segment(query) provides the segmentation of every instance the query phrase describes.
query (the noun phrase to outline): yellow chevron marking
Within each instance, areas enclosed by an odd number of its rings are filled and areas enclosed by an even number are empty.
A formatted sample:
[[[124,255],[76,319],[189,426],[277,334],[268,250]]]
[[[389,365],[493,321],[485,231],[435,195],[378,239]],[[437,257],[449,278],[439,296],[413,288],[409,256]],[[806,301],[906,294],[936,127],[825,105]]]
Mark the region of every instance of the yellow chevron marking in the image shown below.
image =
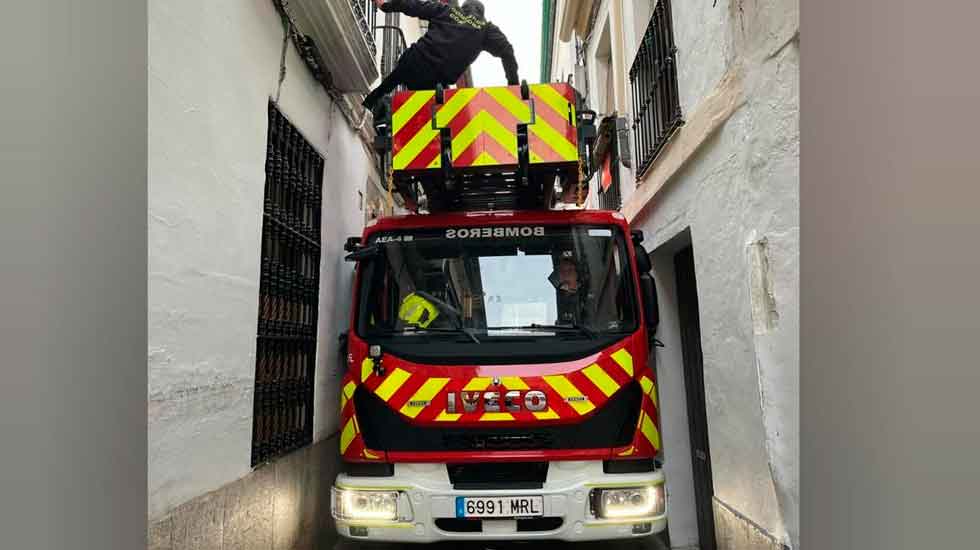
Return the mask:
[[[404,384],[411,376],[409,373],[397,367],[393,372],[391,372],[380,386],[376,389],[375,393],[384,401],[388,401]]]
[[[411,418],[416,418],[431,402],[431,401],[448,382],[450,378],[431,378],[425,382],[421,388],[416,392],[400,410],[401,413]]]
[[[619,389],[619,385],[597,364],[593,364],[581,371],[608,397]]]
[[[374,367],[374,361],[370,358],[366,358],[362,361],[361,368],[361,382],[365,382],[371,374]]]
[[[514,416],[509,413],[503,412],[490,412],[482,414],[480,421],[509,421],[514,420]]]
[[[378,459],[381,457],[377,455],[376,455],[365,448],[363,451],[364,456],[370,459]]]
[[[341,412],[344,410],[349,399],[353,397],[353,394],[356,387],[353,382],[348,382],[348,384],[343,388],[341,396],[341,404],[340,408]]]
[[[514,116],[519,122],[530,123],[530,108],[525,102],[516,96],[506,88],[486,88],[485,92],[489,95]],[[542,122],[539,118],[538,123]]]
[[[340,443],[340,450],[341,454],[345,453],[354,439],[356,434],[356,431],[353,418],[344,426],[341,434]]]
[[[438,130],[433,130],[429,124],[420,129],[398,152],[393,159],[393,169],[398,170],[405,169],[426,147],[438,134]]]
[[[535,412],[533,413],[536,418],[540,420],[547,420],[556,419],[560,418],[558,414],[549,408],[548,410],[539,412]]]
[[[488,153],[484,151],[472,162],[471,166],[488,166],[501,164],[493,156]]]
[[[545,84],[540,85],[534,85],[530,86],[531,93],[542,101],[548,104],[556,113],[561,115],[566,121],[571,103],[552,86]],[[573,116],[573,125],[575,120]]]
[[[409,100],[404,103],[392,116],[392,130],[393,134],[398,133],[436,93],[433,91],[418,91],[413,93]]]
[[[463,389],[463,391],[481,391],[487,388],[491,384],[492,379],[488,377],[474,377]]]
[[[585,414],[596,408],[564,375],[551,375],[542,377],[579,415]]]
[[[575,146],[570,143],[563,134],[559,132],[546,123],[543,118],[538,118],[536,124],[529,126],[529,130],[540,138],[559,154],[564,160],[576,160],[578,156],[578,152]]]
[[[435,419],[437,421],[448,421],[450,422],[458,420],[463,414],[451,413],[447,413],[446,411],[442,411]]]
[[[622,348],[611,355],[612,359],[632,378],[634,375],[633,363],[631,354],[624,348]]]
[[[644,393],[645,394],[649,395],[654,405],[657,406],[657,402],[656,389],[655,385],[651,379],[647,376],[643,376],[640,381],[641,386]]]
[[[568,141],[563,134],[553,129],[543,118],[538,117],[534,125],[529,126],[530,131],[536,135],[555,150],[563,159],[574,160],[578,158],[578,152],[575,146]],[[530,109],[525,103],[505,88],[490,88],[485,91],[519,120],[530,122]]]
[[[440,168],[441,166],[441,155],[438,155],[434,157],[434,158],[427,167],[429,169]]]
[[[619,454],[618,456],[627,456],[631,455],[635,453],[635,447],[631,446],[631,447],[620,453]]]
[[[529,388],[521,377],[501,377],[501,384],[509,390],[525,390],[529,389]]]
[[[643,434],[656,449],[660,449],[660,439],[658,431],[656,427],[648,415],[644,414],[641,415],[640,427]]]
[[[517,142],[516,135],[505,127],[487,111],[479,111],[467,124],[458,135],[453,137],[453,156],[455,160],[482,135],[487,134],[512,155],[517,157]]]

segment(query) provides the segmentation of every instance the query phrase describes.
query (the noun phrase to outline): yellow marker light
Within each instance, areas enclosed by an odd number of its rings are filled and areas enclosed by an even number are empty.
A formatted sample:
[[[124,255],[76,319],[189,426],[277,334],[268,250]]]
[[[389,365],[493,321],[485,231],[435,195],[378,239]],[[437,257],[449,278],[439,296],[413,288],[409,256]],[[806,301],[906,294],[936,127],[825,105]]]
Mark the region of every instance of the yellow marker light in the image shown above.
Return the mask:
[[[590,499],[593,515],[598,519],[618,519],[649,518],[663,515],[665,511],[664,486],[661,484],[656,486],[644,486],[621,488],[599,488],[591,490]]]
[[[332,491],[332,511],[335,518],[350,521],[393,522],[401,522],[412,521],[411,508],[407,498],[403,498],[403,494],[398,491],[378,490],[347,489],[334,487]]]

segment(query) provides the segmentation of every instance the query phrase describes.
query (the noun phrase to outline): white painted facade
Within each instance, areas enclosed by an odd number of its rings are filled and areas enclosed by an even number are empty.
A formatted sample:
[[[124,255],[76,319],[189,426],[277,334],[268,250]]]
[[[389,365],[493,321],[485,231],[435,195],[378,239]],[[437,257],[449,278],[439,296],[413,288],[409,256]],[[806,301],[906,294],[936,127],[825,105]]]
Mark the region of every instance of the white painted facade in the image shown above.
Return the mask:
[[[172,0],[149,3],[148,105],[149,119],[148,271],[148,342],[149,519],[157,518],[190,499],[222,487],[250,473],[250,462],[268,103],[276,95],[284,33],[281,20],[271,0]],[[337,335],[346,327],[352,267],[343,261],[342,244],[347,235],[359,235],[365,219],[361,197],[369,178],[379,179],[366,146],[290,45],[286,57],[286,74],[278,107],[326,160],[323,184],[324,205],[314,435],[315,442],[337,431]]]
[[[799,9],[797,0],[767,0],[751,3],[735,0],[701,1],[672,0],[673,26],[677,51],[679,97],[686,123],[645,175],[619,164],[623,210],[636,228],[645,230],[659,288],[662,320],[659,337],[666,345],[657,354],[668,490],[670,494],[669,528],[672,546],[681,548],[698,544],[692,487],[691,455],[674,280],[673,253],[685,244],[693,244],[698,288],[707,411],[715,498],[751,521],[782,544],[799,547],[799,43]],[[629,70],[657,0],[594,0],[598,5],[594,26],[581,29],[592,34],[586,50],[588,82],[573,82],[581,92],[589,91],[590,107],[600,114],[618,113],[633,122]],[[552,37],[552,81],[576,75],[574,41],[563,42],[557,31]],[[556,16],[559,32],[563,14],[592,1],[557,0]],[[592,185],[588,205],[596,206],[596,184]]]

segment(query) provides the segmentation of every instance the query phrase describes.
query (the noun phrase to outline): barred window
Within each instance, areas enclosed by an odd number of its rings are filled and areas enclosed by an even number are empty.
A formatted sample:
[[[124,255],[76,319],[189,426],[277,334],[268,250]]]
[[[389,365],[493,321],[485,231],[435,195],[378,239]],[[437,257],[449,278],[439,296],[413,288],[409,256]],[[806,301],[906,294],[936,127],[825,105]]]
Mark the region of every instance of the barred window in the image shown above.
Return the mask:
[[[317,327],[320,254],[321,185],[324,167],[324,160],[279,111],[271,101],[268,108],[268,134],[260,277],[251,464],[255,465],[288,453],[312,442],[313,430],[313,397]]]
[[[679,100],[676,64],[676,50],[673,34],[670,0],[659,0],[655,8],[630,71],[630,78],[632,89],[634,121],[633,127],[636,154],[637,176],[643,174],[654,161],[672,135],[683,123]]]

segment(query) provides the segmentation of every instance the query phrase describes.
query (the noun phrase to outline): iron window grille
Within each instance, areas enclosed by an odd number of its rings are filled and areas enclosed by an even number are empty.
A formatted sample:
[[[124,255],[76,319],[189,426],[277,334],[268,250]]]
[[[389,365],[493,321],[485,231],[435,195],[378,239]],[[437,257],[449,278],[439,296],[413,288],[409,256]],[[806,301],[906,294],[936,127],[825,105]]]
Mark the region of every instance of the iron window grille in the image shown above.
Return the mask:
[[[633,102],[635,145],[638,177],[648,169],[675,131],[684,123],[679,102],[676,62],[676,49],[673,33],[670,0],[659,0],[655,8],[630,71]]]
[[[251,464],[255,465],[283,455],[311,443],[313,434],[313,396],[316,349],[320,254],[320,229],[324,160],[270,101],[268,109],[269,120],[262,238]]]
[[[350,0],[352,9],[363,36],[373,56],[377,56],[377,47],[374,35],[374,30],[376,25],[378,9],[373,0]]]

